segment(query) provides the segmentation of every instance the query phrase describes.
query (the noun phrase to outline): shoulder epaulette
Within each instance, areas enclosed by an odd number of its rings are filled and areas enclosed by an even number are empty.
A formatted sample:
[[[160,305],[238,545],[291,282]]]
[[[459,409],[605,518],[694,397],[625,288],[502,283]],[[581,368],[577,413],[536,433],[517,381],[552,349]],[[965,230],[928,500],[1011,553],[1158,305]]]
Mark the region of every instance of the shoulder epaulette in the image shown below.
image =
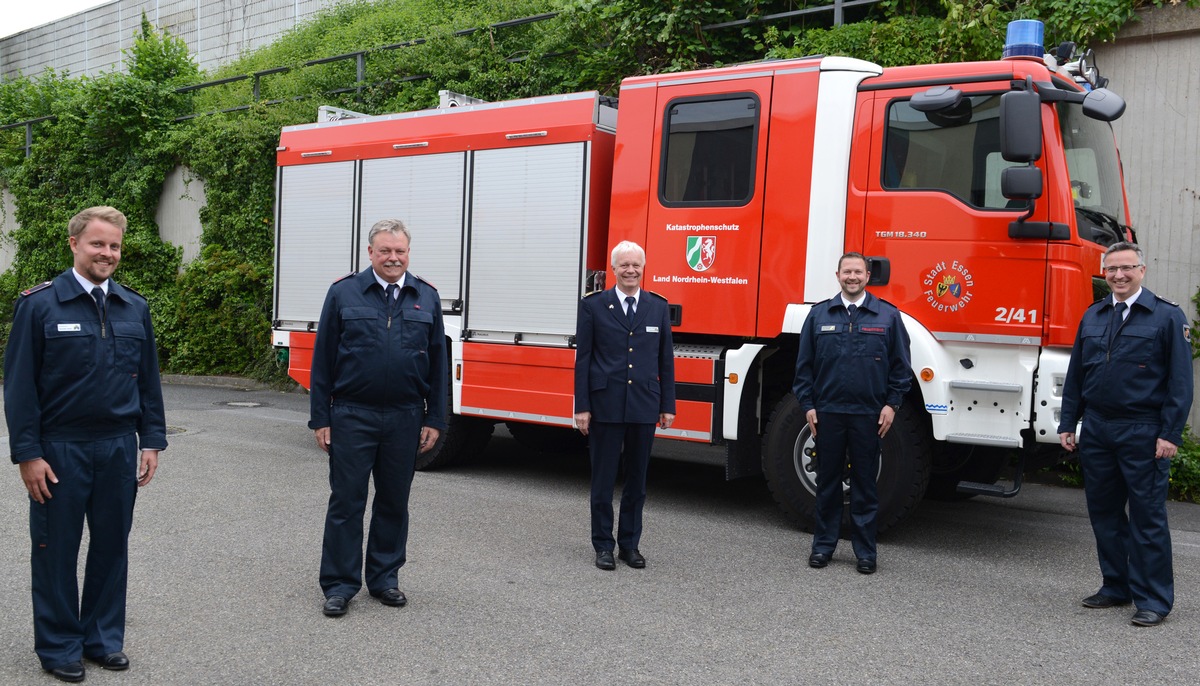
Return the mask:
[[[342,281],[352,277],[356,275],[356,272],[351,272],[338,278],[333,281],[333,283],[338,283]]]
[[[1167,299],[1160,295],[1154,294],[1157,300],[1168,304],[1179,308],[1179,304],[1174,301]]]
[[[145,296],[133,288],[125,285],[121,283],[121,287],[130,292],[140,297],[144,300],[146,299]]]
[[[588,298],[604,292],[605,292],[605,289],[595,290],[584,294],[583,298]]]
[[[436,286],[435,286],[425,279],[416,274],[407,271],[407,275],[412,277],[418,281],[424,283],[436,291]]]
[[[26,290],[21,292],[20,296],[24,297],[40,291],[44,290],[48,288],[52,285],[53,281],[45,281]]]
[[[664,296],[655,292],[647,290],[643,291],[649,294],[656,297],[664,301],[664,303],[668,299]]]

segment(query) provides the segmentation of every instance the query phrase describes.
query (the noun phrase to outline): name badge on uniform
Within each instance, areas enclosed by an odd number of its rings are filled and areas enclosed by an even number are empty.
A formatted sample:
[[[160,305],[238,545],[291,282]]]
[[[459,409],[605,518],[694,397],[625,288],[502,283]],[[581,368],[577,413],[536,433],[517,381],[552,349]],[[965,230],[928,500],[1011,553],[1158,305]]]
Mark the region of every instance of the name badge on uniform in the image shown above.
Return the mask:
[[[649,333],[659,333],[659,327],[655,326],[646,326],[646,332]]]
[[[837,329],[837,325],[824,325],[819,329],[823,332],[828,331],[834,331]]]
[[[57,332],[76,332],[81,331],[81,325],[78,323],[71,324],[57,324]]]

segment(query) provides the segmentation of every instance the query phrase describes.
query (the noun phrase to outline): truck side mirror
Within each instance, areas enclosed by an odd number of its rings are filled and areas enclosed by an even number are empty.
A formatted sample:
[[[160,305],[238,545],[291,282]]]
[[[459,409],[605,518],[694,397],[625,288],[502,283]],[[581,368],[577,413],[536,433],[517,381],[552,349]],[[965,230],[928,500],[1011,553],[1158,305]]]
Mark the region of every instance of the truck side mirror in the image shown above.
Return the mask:
[[[1093,119],[1108,122],[1114,121],[1123,115],[1127,104],[1118,94],[1105,88],[1099,88],[1088,92],[1084,99],[1082,106],[1084,114]]]
[[[1015,200],[1027,200],[1040,198],[1042,194],[1042,177],[1041,170],[1034,165],[1010,167],[1001,170],[1001,192],[1004,197]]]
[[[1042,133],[1040,106],[1040,96],[1031,90],[1007,92],[1001,96],[999,119],[1001,155],[1006,161],[1022,163],[1034,162],[1040,158]]]

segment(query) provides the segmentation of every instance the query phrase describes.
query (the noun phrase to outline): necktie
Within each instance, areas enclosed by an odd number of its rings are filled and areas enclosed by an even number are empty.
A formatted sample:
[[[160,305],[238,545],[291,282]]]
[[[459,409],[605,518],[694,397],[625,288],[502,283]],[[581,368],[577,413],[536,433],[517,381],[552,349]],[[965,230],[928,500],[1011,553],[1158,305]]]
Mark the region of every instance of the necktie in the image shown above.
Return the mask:
[[[852,304],[847,306],[847,310],[850,321],[853,323],[856,312],[858,308],[857,305]]]
[[[390,284],[386,287],[385,298],[389,311],[393,308],[398,290],[398,284]]]
[[[1114,307],[1111,316],[1109,331],[1109,347],[1111,348],[1116,336],[1118,330],[1123,322],[1123,314],[1127,307],[1126,303],[1122,302],[1118,302]]]
[[[105,309],[105,295],[103,289],[98,286],[92,289],[91,294],[95,301],[99,317],[102,322],[104,321],[106,312]]]
[[[634,305],[635,303],[635,298],[631,296],[628,296],[624,298],[626,305],[626,317],[628,325],[632,330],[635,313]]]

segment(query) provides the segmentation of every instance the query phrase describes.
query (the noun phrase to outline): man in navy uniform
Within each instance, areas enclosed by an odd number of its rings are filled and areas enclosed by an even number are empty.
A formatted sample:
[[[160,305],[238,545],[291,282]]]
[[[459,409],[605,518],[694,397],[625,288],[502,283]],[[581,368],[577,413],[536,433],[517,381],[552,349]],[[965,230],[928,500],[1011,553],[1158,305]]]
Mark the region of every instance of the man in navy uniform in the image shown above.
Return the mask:
[[[164,412],[154,334],[146,299],[110,279],[120,261],[126,218],[118,209],[102,206],[84,210],[69,220],[68,231],[74,266],[52,280],[22,293],[17,302],[4,362],[4,395],[11,456],[30,495],[30,530],[35,649],[44,669],[62,681],[77,682],[85,679],[84,658],[110,670],[126,670],[130,663],[123,651],[128,569],[128,542],[137,488],[148,484],[156,472],[159,451],[167,447]],[[90,535],[81,603],[78,587],[77,561],[85,518]]]
[[[1103,584],[1097,593],[1082,600],[1084,607],[1101,608],[1136,604],[1131,623],[1137,626],[1158,626],[1172,610],[1174,595],[1171,543],[1166,510],[1171,458],[1176,456],[1192,401],[1193,377],[1189,322],[1179,307],[1140,286],[1146,270],[1143,251],[1133,243],[1119,242],[1106,249],[1102,264],[1112,295],[1094,303],[1084,313],[1073,348],[1064,385],[1059,433],[1061,446],[1069,452],[1078,448],[1089,515],[1096,539]],[[1076,426],[1082,418],[1082,430],[1076,443]]]
[[[341,279],[330,286],[318,325],[311,370],[310,421],[318,446],[329,454],[331,495],[328,504],[319,581],[326,598],[322,611],[331,618],[346,614],[348,602],[363,586],[363,521],[370,477],[374,477],[375,492],[365,562],[366,583],[369,594],[387,606],[403,607],[408,599],[398,588],[398,569],[405,563],[409,521],[408,504],[417,453],[431,449],[446,426],[448,367],[440,298],[435,288],[407,270],[411,235],[399,220],[381,220],[372,227],[367,240],[371,268]]]
[[[618,533],[619,558],[633,568],[644,568],[647,562],[639,550],[648,463],[656,427],[670,428],[675,414],[674,355],[667,301],[659,295],[640,289],[645,262],[644,250],[634,242],[622,241],[612,251],[611,262],[616,280],[616,287],[584,296],[578,311],[576,341],[574,423],[581,433],[588,436],[592,470],[591,485],[591,531],[598,569],[615,570],[612,501],[619,466],[623,457],[625,477],[621,500]]]
[[[857,560],[856,571],[871,575],[878,568],[876,543],[878,500],[876,480],[879,466],[881,440],[888,432],[911,384],[909,338],[897,308],[865,291],[870,276],[864,255],[852,251],[840,257],[836,275],[842,290],[837,296],[813,306],[802,328],[793,389],[817,446],[817,486],[814,529],[809,565],[818,569],[828,565],[838,542],[843,511],[843,476],[848,458],[850,465],[850,509],[852,528],[851,541]]]

